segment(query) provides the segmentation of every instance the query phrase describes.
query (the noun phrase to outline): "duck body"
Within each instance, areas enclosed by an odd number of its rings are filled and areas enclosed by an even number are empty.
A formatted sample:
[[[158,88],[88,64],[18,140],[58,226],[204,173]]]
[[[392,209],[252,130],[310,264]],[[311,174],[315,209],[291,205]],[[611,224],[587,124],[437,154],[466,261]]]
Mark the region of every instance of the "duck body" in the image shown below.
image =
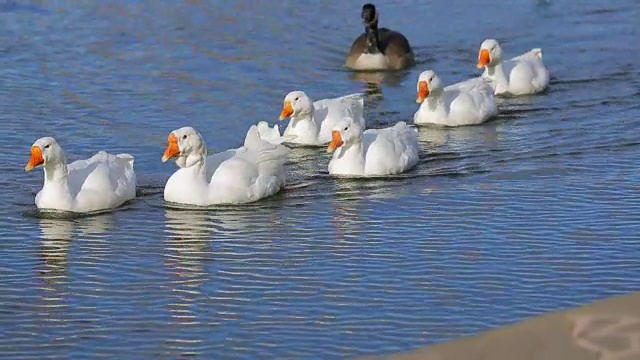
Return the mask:
[[[550,74],[543,61],[542,56],[542,50],[539,48],[532,49],[520,55],[505,61],[501,60],[502,54],[502,50],[496,40],[492,39],[487,39],[481,45],[478,63],[478,68],[484,68],[482,77],[489,81],[496,95],[507,95],[515,96],[536,94],[546,90],[549,84]]]
[[[290,120],[282,136],[287,138],[286,142],[300,146],[326,146],[331,140],[331,132],[334,125],[347,115],[353,118],[365,128],[364,109],[364,94],[356,93],[335,98],[322,99],[314,102],[302,91],[291,91],[285,98],[280,120],[290,116]],[[291,141],[288,137],[295,137]]]
[[[332,141],[329,146],[328,151],[334,152],[328,167],[329,174],[345,177],[370,177],[392,175],[405,172],[416,166],[419,160],[419,145],[415,129],[410,128],[405,122],[400,122],[391,127],[380,129],[369,129],[365,131],[352,121],[346,120],[334,127]]]
[[[350,49],[345,65],[348,68],[359,71],[369,71],[400,70],[409,67],[415,63],[415,57],[408,40],[404,35],[399,32],[385,28],[380,28],[363,33],[355,39]],[[370,31],[378,31],[378,45],[372,50],[368,44],[370,36]]]
[[[272,144],[280,144],[292,141],[298,137],[295,135],[281,135],[279,125],[275,124],[272,128],[266,121],[261,121],[256,124],[256,129],[261,140],[266,141]]]
[[[67,165],[63,151],[53,138],[44,138],[37,141],[32,148],[32,158],[24,169],[30,170],[39,165],[43,165],[45,176],[43,188],[36,194],[35,203],[39,209],[85,213],[99,212],[114,209],[135,198],[136,192],[136,175],[133,167],[134,159],[130,154],[122,154],[114,155],[101,151],[88,159],[75,161]]]
[[[346,60],[345,65],[348,69],[363,71],[398,70],[406,68],[415,63],[415,57],[409,42],[407,38],[401,33],[387,28],[378,28],[378,22],[379,14],[373,4],[365,4],[362,9],[361,17],[366,31],[356,38],[352,44]]]
[[[285,186],[285,177],[284,166],[289,149],[284,146],[271,143],[260,138],[256,125],[250,128],[243,147],[206,156],[206,148],[200,134],[192,128],[188,127],[175,130],[169,135],[169,144],[162,161],[175,157],[179,168],[167,181],[164,191],[164,199],[169,202],[200,206],[207,206],[223,204],[240,204],[254,202],[277,193]]]
[[[414,125],[428,125],[447,126],[451,127],[481,124],[497,114],[497,107],[492,86],[485,80],[479,77],[470,79],[442,88],[442,84],[438,76],[432,70],[427,70],[420,75],[418,83],[418,97],[416,101],[422,103],[414,115]]]

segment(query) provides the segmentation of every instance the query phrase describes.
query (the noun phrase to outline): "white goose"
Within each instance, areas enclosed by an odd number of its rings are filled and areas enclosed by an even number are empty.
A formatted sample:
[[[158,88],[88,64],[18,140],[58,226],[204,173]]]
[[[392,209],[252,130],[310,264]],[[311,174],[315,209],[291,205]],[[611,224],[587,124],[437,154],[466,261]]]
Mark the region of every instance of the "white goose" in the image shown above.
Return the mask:
[[[511,95],[525,95],[538,93],[543,91],[548,87],[549,81],[549,73],[542,60],[542,50],[539,48],[532,49],[527,52],[506,61],[502,61],[502,50],[498,42],[494,39],[485,39],[481,45],[479,52],[477,68],[485,68],[482,77],[490,80],[496,95],[508,94]]]
[[[136,175],[133,168],[134,158],[128,154],[122,154],[114,155],[101,151],[88,159],[75,161],[68,165],[62,149],[53,137],[44,137],[37,140],[31,148],[31,158],[25,167],[25,171],[30,171],[37,167],[42,165],[44,169],[44,185],[35,197],[35,204],[40,209],[88,213],[103,211],[113,209],[134,198],[136,194]]]
[[[483,78],[474,78],[444,87],[438,75],[433,70],[427,70],[420,74],[417,85],[418,94],[416,102],[421,104],[419,108],[414,115],[414,121],[415,125],[432,124],[446,126],[459,126],[480,124],[498,113],[492,87]]]
[[[348,111],[353,118],[360,122],[363,128],[365,127],[364,110],[364,94],[357,93],[340,97],[320,100],[314,102],[302,91],[292,91],[284,97],[283,108],[280,115],[280,120],[290,117],[290,121],[283,136],[292,135],[298,136],[291,143],[300,145],[313,146],[323,146],[327,144],[331,141],[331,130],[337,122],[339,122]]]
[[[279,125],[275,124],[273,127],[269,127],[269,124],[265,121],[260,121],[255,125],[258,132],[259,137],[263,140],[269,142],[273,144],[280,144],[294,139],[297,137],[294,135],[282,136],[279,129]]]
[[[370,129],[365,131],[360,123],[347,116],[345,117],[332,128],[332,140],[326,151],[334,153],[328,167],[329,174],[350,177],[364,177],[389,175],[401,173],[409,170],[416,166],[419,160],[419,148],[416,131],[408,126],[405,122],[400,122],[392,127],[381,129]]]
[[[289,149],[284,146],[270,143],[261,139],[256,125],[252,125],[247,134],[244,146],[208,156],[205,143],[200,133],[191,127],[185,127],[172,131],[168,137],[168,145],[162,158],[162,163],[174,158],[179,168],[167,181],[164,191],[164,199],[170,202],[201,206],[207,206],[219,204],[237,204],[253,202],[277,193],[285,186],[285,177],[284,166]]]

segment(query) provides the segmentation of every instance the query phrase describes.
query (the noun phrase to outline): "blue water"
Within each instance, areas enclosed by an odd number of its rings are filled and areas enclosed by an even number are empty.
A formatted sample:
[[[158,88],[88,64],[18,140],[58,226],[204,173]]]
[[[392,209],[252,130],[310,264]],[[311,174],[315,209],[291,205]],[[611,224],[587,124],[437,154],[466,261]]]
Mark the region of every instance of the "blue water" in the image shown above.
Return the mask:
[[[398,74],[353,74],[341,68],[347,49],[360,31],[360,2],[262,1],[130,1],[5,1],[0,4],[0,133],[2,137],[0,215],[0,354],[7,358],[340,358],[403,351],[506,324],[536,314],[640,289],[639,234],[640,148],[640,9],[634,0],[604,1],[380,1],[381,24],[404,32],[416,50],[418,66]],[[190,124],[202,132],[209,146],[219,151],[240,145],[249,126],[263,119],[275,124],[285,93],[300,88],[316,100],[366,90],[366,117],[373,128],[410,120],[415,110],[415,83],[421,70],[434,69],[447,84],[480,74],[475,66],[479,44],[487,37],[499,38],[507,58],[539,46],[553,75],[549,91],[541,95],[500,101],[501,116],[483,125],[456,129],[420,129],[422,160],[415,171],[391,181],[336,181],[326,174],[329,155],[319,149],[294,149],[288,162],[289,184],[285,193],[253,205],[196,213],[165,208],[162,187],[176,166],[159,162],[170,130]],[[23,172],[31,144],[41,136],[55,136],[71,161],[102,151],[133,153],[139,181],[139,198],[114,214],[69,220],[35,218],[33,200],[42,183],[42,171]]]

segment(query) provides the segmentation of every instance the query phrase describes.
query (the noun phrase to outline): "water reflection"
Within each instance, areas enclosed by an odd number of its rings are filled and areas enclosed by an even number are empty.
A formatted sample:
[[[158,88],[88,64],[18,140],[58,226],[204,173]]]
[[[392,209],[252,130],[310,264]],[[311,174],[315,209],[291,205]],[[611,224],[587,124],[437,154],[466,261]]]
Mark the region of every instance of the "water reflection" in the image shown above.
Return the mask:
[[[175,276],[173,283],[181,287],[185,294],[199,294],[198,290],[206,280],[205,264],[212,259],[209,241],[213,224],[211,217],[207,211],[195,211],[177,210],[165,208],[166,231],[169,235],[166,245],[165,264],[171,268]],[[193,301],[188,296],[184,301]]]
[[[337,231],[337,239],[341,241],[347,240],[351,237],[356,237],[359,233],[365,229],[371,232],[371,227],[375,225],[366,219],[369,215],[371,201],[384,201],[390,199],[394,199],[403,196],[410,195],[411,191],[403,183],[412,179],[408,178],[397,178],[391,177],[387,179],[335,179],[336,193],[337,196],[332,198],[333,212],[332,222]]]
[[[70,246],[75,225],[72,221],[67,220],[49,219],[44,218],[40,220],[41,237],[40,246],[40,254],[44,265],[38,270],[46,284],[50,287],[54,287],[56,283],[62,282],[66,282],[66,273],[68,261],[68,251]]]
[[[165,211],[165,231],[168,235],[165,247],[165,265],[169,268],[171,275],[170,285],[172,298],[169,304],[169,310],[172,323],[177,327],[173,332],[172,339],[168,339],[168,346],[182,354],[197,354],[194,350],[203,343],[202,337],[192,333],[202,324],[198,317],[198,302],[201,298],[202,287],[208,280],[206,265],[214,259],[210,246],[210,238],[212,231],[213,222],[208,212],[168,209],[168,207]]]
[[[348,76],[349,80],[355,80],[363,83],[367,87],[363,90],[368,96],[383,97],[381,85],[385,85],[393,87],[399,87],[403,80],[408,76],[409,72],[407,71],[386,71],[382,72],[360,71],[350,72]]]
[[[485,148],[493,148],[497,147],[501,138],[498,123],[494,121],[491,121],[478,126],[468,126],[452,128],[438,127],[418,127],[418,138],[420,142],[427,145],[428,150],[433,151],[443,150],[446,147],[450,151],[466,151],[477,146]]]
[[[307,178],[316,174],[321,170],[326,170],[326,168],[322,169],[316,160],[318,158],[318,154],[324,150],[324,147],[317,147],[313,148],[305,147],[293,147],[288,156],[288,162],[286,170],[287,172],[287,186],[296,180],[296,179]]]
[[[52,286],[66,282],[69,250],[76,227],[80,236],[94,236],[107,233],[113,228],[112,217],[111,213],[104,215],[73,219],[74,220],[65,219],[39,218],[41,232],[40,253],[44,266],[38,270],[46,284]]]
[[[41,289],[42,310],[38,320],[43,322],[37,326],[51,330],[57,328],[66,327],[67,311],[69,305],[67,296],[68,292],[67,286],[68,282],[69,254],[76,228],[81,236],[104,234],[112,228],[111,214],[71,220],[65,219],[39,218],[39,223],[41,232],[40,251],[41,265],[37,267],[36,272],[40,277],[43,285]]]
[[[341,241],[346,241],[357,236],[356,234],[359,232],[358,225],[362,225],[361,220],[361,211],[365,210],[362,206],[362,193],[365,182],[346,179],[336,179],[336,192],[338,196],[333,198],[332,203],[333,212],[331,222],[336,230],[336,240]],[[369,195],[374,196],[374,193],[368,193]]]

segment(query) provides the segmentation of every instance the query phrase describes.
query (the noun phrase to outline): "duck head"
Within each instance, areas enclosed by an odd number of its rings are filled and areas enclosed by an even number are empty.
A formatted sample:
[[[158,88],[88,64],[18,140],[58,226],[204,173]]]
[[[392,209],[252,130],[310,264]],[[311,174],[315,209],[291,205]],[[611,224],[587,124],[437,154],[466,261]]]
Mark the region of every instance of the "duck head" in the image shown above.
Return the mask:
[[[52,164],[61,163],[66,161],[63,151],[57,142],[53,137],[44,137],[37,140],[31,147],[31,157],[25,167],[25,171],[30,171],[40,166],[45,166],[48,164]]]
[[[200,133],[191,127],[182,127],[182,128],[174,130],[168,135],[167,140],[168,142],[162,158],[162,162],[166,162],[170,159],[175,159],[176,163],[179,167],[189,167],[193,165],[203,157],[207,153],[204,141]]]
[[[279,118],[281,121],[288,117],[297,117],[307,115],[311,115],[313,108],[313,103],[309,97],[302,91],[292,91],[285,96],[283,103],[283,107]]]
[[[437,74],[432,70],[427,70],[422,72],[419,76],[417,84],[417,94],[416,103],[422,103],[429,95],[434,96],[438,94],[443,91],[443,86],[441,81]]]
[[[332,129],[332,139],[327,149],[327,152],[331,153],[343,146],[349,146],[355,143],[362,141],[363,134],[363,130],[359,122],[355,121],[351,116],[345,116],[341,121],[337,122],[335,126]]]
[[[487,39],[482,42],[479,50],[477,68],[483,68],[497,65],[501,60],[502,54],[502,50],[497,40],[493,39]]]

